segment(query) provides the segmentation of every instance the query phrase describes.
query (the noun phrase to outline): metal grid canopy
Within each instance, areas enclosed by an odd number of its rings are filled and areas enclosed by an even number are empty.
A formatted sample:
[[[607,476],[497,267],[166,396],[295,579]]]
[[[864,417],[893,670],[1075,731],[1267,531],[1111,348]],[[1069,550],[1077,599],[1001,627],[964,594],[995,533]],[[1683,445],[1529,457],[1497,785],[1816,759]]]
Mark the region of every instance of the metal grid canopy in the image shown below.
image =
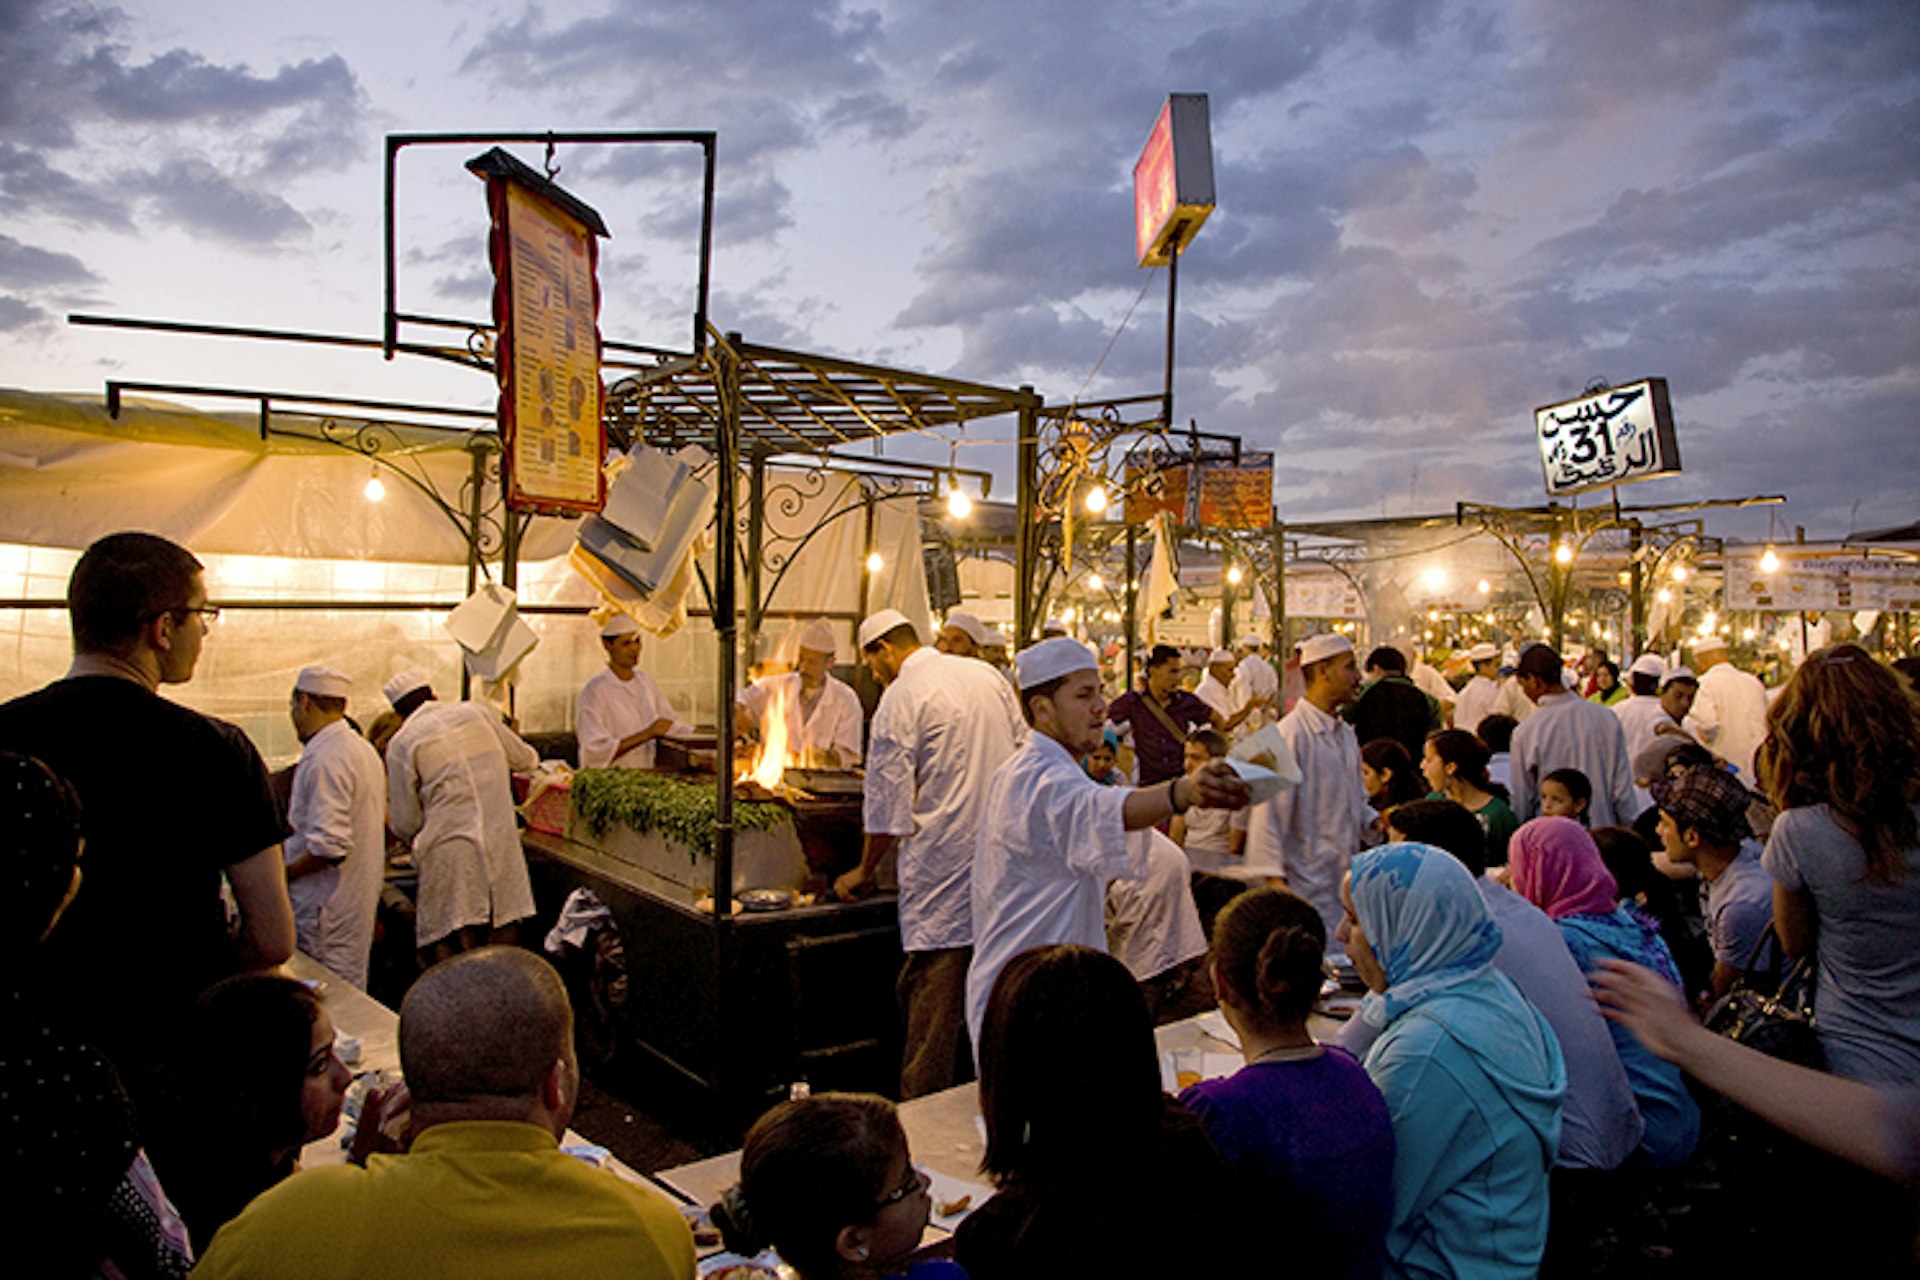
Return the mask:
[[[744,342],[736,333],[714,338],[705,356],[674,359],[616,381],[608,390],[608,413],[612,423],[658,447],[674,450],[687,444],[711,445],[725,412],[726,380],[720,375],[724,363],[738,368],[740,446],[746,454],[816,453],[881,436],[946,427],[1039,406],[1039,396],[1029,388],[1010,389]]]

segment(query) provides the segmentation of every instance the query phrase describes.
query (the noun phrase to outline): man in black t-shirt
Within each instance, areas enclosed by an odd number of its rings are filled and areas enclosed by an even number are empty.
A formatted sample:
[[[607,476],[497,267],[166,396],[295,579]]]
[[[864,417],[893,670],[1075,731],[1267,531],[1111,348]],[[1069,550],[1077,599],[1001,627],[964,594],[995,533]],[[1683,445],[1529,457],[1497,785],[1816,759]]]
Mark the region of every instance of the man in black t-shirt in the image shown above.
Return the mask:
[[[160,1127],[168,1118],[172,1076],[185,1057],[173,1040],[201,989],[232,972],[282,964],[293,952],[294,928],[279,845],[284,834],[260,756],[241,730],[157,695],[159,685],[189,681],[216,609],[209,607],[199,562],[183,548],[154,534],[118,533],[99,539],[83,554],[70,579],[68,600],[76,655],[65,678],[0,706],[0,748],[36,757],[72,784],[81,801],[85,843],[81,889],[37,956],[81,1031],[118,1066],[146,1125]],[[223,872],[239,909],[238,930],[230,933],[219,887]]]

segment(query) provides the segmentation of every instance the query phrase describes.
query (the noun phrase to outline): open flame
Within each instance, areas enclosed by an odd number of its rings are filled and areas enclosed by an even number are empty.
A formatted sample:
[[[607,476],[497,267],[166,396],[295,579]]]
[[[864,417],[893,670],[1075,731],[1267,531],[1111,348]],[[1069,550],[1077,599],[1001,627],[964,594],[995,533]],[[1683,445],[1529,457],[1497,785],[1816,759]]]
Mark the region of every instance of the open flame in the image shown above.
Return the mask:
[[[782,784],[785,772],[790,763],[788,747],[789,737],[786,714],[786,699],[777,696],[769,699],[762,727],[762,742],[755,768],[746,776],[771,792]]]

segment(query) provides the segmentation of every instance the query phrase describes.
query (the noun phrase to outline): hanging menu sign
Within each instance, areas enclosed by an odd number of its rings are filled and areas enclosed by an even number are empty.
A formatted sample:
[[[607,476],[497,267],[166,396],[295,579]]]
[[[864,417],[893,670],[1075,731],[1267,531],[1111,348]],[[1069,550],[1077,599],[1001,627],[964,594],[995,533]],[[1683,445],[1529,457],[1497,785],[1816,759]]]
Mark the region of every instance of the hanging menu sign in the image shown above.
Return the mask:
[[[1543,465],[1547,495],[1562,496],[1681,471],[1666,380],[1653,378],[1599,392],[1535,410],[1537,442]]]
[[[604,451],[598,319],[597,238],[608,234],[597,213],[533,170],[497,148],[467,165],[486,180],[491,222],[489,254],[495,277],[493,309],[497,333],[495,364],[499,387],[498,418],[503,447],[502,488],[510,509],[554,514],[601,511],[605,500]]]

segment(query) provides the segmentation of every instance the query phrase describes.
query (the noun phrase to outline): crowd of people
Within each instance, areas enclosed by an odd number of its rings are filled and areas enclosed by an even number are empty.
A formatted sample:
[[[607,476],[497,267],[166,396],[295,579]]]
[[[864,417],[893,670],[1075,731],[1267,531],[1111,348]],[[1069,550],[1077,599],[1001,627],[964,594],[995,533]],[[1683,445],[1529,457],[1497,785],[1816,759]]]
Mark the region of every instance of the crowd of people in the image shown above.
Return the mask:
[[[1903,676],[1854,644],[1815,651],[1770,698],[1714,641],[1693,646],[1693,669],[1641,654],[1626,671],[1595,659],[1587,689],[1551,647],[1467,652],[1472,679],[1434,689],[1418,655],[1315,634],[1278,668],[1253,637],[1212,654],[1190,692],[1178,650],[1150,649],[1140,686],[1109,702],[1094,651],[1055,635],[994,664],[990,633],[962,614],[928,647],[907,617],[887,609],[858,628],[859,649],[883,691],[862,742],[825,667],[832,636],[803,631],[791,679],[741,700],[740,732],[784,699],[822,762],[865,761],[865,844],[839,895],[898,884],[903,1099],[977,1078],[989,1196],[958,1225],[949,1260],[921,1256],[932,1196],[891,1101],[830,1092],[777,1105],[747,1132],[737,1184],[711,1212],[731,1249],[770,1247],[803,1277],[1172,1276],[1248,1256],[1335,1276],[1641,1275],[1706,1163],[1747,1197],[1736,1216],[1757,1260],[1819,1257],[1818,1241],[1770,1236],[1783,1187],[1811,1214],[1848,1214],[1850,1255],[1871,1275],[1911,1268],[1919,1139],[1920,699]],[[70,583],[75,659],[66,678],[0,707],[0,825],[7,837],[6,945],[13,951],[0,1084],[18,1208],[55,1274],[272,1275],[693,1275],[689,1223],[659,1193],[589,1169],[558,1150],[580,1088],[566,989],[547,962],[513,943],[533,907],[504,778],[532,754],[499,716],[402,673],[384,688],[396,721],[379,750],[344,721],[346,677],[320,664],[299,673],[288,706],[305,748],[284,826],[258,755],[238,730],[158,696],[191,676],[213,613],[198,562],[166,539],[122,533],[89,547]],[[420,875],[421,973],[399,1008],[403,1085],[369,1093],[347,1164],[295,1172],[301,1145],[335,1130],[347,1085],[323,994],[275,972],[299,945],[351,980],[365,973],[369,907],[361,850],[408,838]],[[610,670],[583,705],[581,748],[633,766],[676,721],[637,671],[638,633],[616,621],[603,632]],[[1731,991],[1770,992],[1796,962],[1813,971],[1818,1070],[1765,1057],[1694,1020]],[[1154,1025],[1217,1004],[1244,1063],[1233,1073],[1166,1091]],[[101,750],[105,724],[132,728],[146,767]],[[1320,1021],[1323,996],[1344,981],[1358,1001],[1343,1025]],[[188,822],[186,797],[218,820]]]

